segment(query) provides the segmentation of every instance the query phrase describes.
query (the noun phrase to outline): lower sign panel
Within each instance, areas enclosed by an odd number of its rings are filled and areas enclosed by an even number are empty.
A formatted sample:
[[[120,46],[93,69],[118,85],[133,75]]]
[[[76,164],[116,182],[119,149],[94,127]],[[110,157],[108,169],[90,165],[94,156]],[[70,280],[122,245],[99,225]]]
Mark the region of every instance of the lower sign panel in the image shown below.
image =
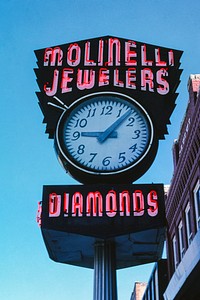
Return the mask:
[[[50,258],[58,262],[81,266],[91,268],[94,266],[94,245],[96,241],[111,240],[115,242],[116,248],[116,263],[118,269],[151,262],[156,261],[161,257],[165,235],[164,193],[162,184],[147,185],[97,185],[43,186],[43,193],[41,223],[41,228],[43,236]]]

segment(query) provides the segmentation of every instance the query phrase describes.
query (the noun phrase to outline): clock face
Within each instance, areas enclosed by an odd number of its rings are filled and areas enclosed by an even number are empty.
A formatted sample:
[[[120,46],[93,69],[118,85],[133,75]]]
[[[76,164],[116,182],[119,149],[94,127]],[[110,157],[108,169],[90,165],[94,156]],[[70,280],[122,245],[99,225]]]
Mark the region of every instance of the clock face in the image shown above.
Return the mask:
[[[131,168],[139,163],[146,155],[151,147],[153,136],[153,126],[150,118],[144,109],[133,99],[127,96],[116,93],[103,93],[101,94],[94,94],[89,97],[77,101],[62,115],[57,127],[56,139],[59,150],[67,163],[87,173],[101,175],[121,173]]]

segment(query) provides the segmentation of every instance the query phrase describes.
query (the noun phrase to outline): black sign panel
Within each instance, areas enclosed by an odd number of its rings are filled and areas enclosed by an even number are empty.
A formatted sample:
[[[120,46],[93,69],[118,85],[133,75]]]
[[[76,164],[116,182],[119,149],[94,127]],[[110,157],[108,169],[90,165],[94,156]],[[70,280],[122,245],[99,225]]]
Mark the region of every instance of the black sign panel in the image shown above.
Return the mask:
[[[157,228],[165,227],[164,198],[163,184],[150,184],[142,185],[138,185],[80,185],[58,186],[43,186],[43,192],[42,209],[41,228],[55,230],[86,236],[90,236],[103,239],[110,238],[136,232]]]
[[[38,62],[38,69],[35,69],[37,80],[40,90],[37,94],[44,117],[44,123],[47,123],[46,131],[52,139],[54,136],[55,130],[57,122],[63,111],[67,110],[73,102],[80,98],[93,93],[111,91],[125,94],[134,98],[148,113],[154,122],[156,132],[159,139],[163,139],[167,131],[166,125],[170,123],[170,116],[175,107],[176,91],[178,85],[181,72],[179,68],[182,51],[172,49],[121,38],[108,36],[104,36],[98,38],[90,39],[46,48],[35,51]]]

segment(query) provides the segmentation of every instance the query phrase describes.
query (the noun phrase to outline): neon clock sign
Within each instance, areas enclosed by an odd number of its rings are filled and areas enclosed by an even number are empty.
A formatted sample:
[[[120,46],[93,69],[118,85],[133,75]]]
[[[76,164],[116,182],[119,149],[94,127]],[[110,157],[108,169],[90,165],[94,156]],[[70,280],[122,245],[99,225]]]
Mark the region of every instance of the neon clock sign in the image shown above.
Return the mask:
[[[63,167],[74,177],[82,183],[129,183],[135,180],[145,173],[152,163],[156,155],[159,139],[164,139],[170,119],[171,114],[175,106],[176,92],[181,72],[179,68],[182,51],[162,47],[116,37],[105,36],[97,38],[60,45],[34,51],[38,60],[39,68],[35,70],[40,91],[37,93],[42,111],[44,115],[44,121],[47,125],[46,130],[50,138],[54,138],[56,153]]]

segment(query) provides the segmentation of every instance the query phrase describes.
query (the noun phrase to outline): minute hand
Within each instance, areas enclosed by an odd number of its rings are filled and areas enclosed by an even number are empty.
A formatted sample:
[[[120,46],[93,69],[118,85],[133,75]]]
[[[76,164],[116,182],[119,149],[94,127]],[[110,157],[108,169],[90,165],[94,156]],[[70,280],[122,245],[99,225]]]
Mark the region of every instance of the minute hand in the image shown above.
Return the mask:
[[[125,113],[111,125],[97,137],[97,140],[101,143],[103,143],[114,130],[129,116],[132,112],[132,110],[130,109]]]

